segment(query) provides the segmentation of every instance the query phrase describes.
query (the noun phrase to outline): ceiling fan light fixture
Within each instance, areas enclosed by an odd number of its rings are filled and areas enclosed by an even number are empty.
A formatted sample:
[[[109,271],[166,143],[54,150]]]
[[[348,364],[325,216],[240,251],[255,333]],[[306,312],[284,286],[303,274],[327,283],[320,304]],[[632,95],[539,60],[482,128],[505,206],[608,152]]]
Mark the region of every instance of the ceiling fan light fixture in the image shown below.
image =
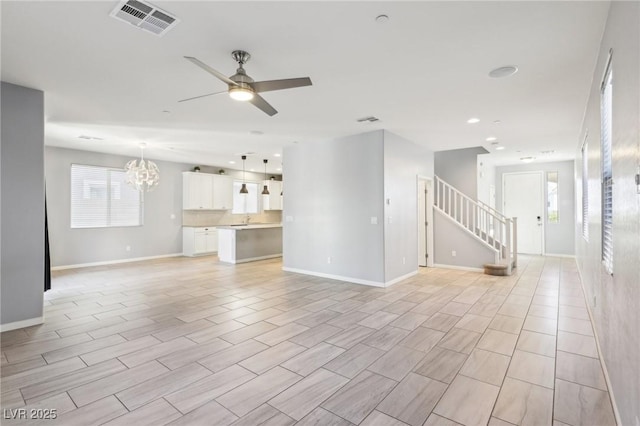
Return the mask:
[[[234,87],[229,87],[229,96],[233,99],[239,101],[251,101],[254,97],[254,93],[252,89],[240,86]]]

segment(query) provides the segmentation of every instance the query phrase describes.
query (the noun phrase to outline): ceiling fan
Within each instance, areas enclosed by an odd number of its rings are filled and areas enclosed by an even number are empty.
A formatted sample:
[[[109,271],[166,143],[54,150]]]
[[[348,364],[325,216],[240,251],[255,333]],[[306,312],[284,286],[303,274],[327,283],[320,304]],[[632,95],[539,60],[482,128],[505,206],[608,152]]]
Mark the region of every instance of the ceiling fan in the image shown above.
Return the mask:
[[[231,98],[240,101],[247,101],[255,106],[270,116],[276,115],[278,111],[274,108],[263,98],[258,94],[263,92],[308,86],[313,85],[309,77],[262,81],[254,81],[244,70],[243,65],[248,62],[251,56],[246,51],[238,50],[234,50],[231,55],[239,66],[234,75],[228,77],[207,65],[194,57],[185,56],[185,58],[194,64],[217,78],[228,85],[228,89],[225,91],[216,92],[185,99],[178,101],[182,102],[223,93],[228,93]]]

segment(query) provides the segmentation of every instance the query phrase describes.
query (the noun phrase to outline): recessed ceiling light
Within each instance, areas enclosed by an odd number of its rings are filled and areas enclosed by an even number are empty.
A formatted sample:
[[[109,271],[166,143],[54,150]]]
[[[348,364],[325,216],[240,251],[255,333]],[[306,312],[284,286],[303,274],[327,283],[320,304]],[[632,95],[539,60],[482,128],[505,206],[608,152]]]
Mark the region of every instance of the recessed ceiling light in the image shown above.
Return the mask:
[[[282,155],[278,153],[275,153],[274,155],[275,157],[279,157]]]
[[[275,169],[278,171],[279,171],[283,170],[280,168]]]
[[[535,157],[523,157],[519,159],[525,163],[530,163],[534,161],[535,159]]]
[[[230,161],[227,163],[231,164],[235,164],[235,161]]]
[[[498,146],[494,149],[499,150],[503,150],[506,148],[503,146]]]
[[[517,66],[510,65],[508,66],[504,66],[494,69],[489,72],[489,76],[492,78],[502,78],[510,76],[516,73],[518,70]]]
[[[263,131],[257,130],[251,130],[249,133],[252,135],[263,135],[264,133]]]
[[[385,23],[389,21],[389,16],[384,14],[380,14],[382,15],[378,15],[375,19],[376,22],[380,24]]]
[[[254,172],[256,170],[252,168],[252,169],[249,170],[252,172]]]
[[[501,123],[501,120],[494,120],[493,123],[497,125]]]
[[[492,142],[497,140],[497,137],[491,136],[492,137],[487,137],[486,140],[488,142]]]
[[[167,114],[172,112],[168,110],[164,110],[161,112],[166,113],[167,113]]]
[[[475,124],[480,122],[480,119],[478,118],[473,117],[467,120],[468,125],[469,124]]]

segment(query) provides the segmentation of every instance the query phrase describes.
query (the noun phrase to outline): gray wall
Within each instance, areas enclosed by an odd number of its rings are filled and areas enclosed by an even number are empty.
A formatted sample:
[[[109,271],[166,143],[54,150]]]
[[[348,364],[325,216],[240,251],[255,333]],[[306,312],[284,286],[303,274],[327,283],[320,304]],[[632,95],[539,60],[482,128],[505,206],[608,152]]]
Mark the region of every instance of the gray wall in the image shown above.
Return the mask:
[[[161,182],[152,192],[144,193],[144,225],[139,227],[70,229],[70,168],[72,163],[121,168],[132,158],[100,153],[51,147],[47,147],[45,164],[52,267],[61,266],[181,253],[182,249],[182,171],[190,170],[192,166],[187,164],[156,161],[160,170]],[[126,246],[130,246],[131,251],[126,251]]]
[[[378,285],[383,285],[417,270],[417,176],[433,176],[433,153],[394,134],[382,130],[333,140],[301,144],[285,148],[284,165],[286,185],[283,218],[283,262],[285,268],[340,277]]]
[[[283,218],[283,268],[308,271],[318,274],[327,274],[380,283],[384,282],[384,214],[383,131],[377,131],[333,140],[302,143],[285,148],[283,153],[285,190]],[[371,217],[378,217],[377,225],[371,225]],[[331,263],[326,262],[331,256]]]
[[[417,270],[418,247],[417,232],[418,227],[417,184],[417,176],[432,177],[434,170],[433,152],[421,147],[390,132],[384,130],[384,197],[385,221],[384,230],[385,252],[385,281],[388,282]]]
[[[1,87],[1,179],[1,261],[0,284],[2,296],[0,322],[3,326],[12,323],[40,318],[43,314],[44,271],[44,120],[44,95],[42,91],[31,89],[2,82]]]
[[[496,167],[495,177],[496,193],[496,210],[503,212],[503,187],[502,182],[503,174],[534,171],[544,171],[544,202],[547,203],[546,184],[547,172],[558,172],[558,211],[559,219],[558,223],[549,223],[547,219],[547,210],[544,208],[545,246],[545,254],[575,255],[575,207],[574,160],[567,161],[540,163],[533,163],[518,165]]]
[[[484,263],[496,263],[495,251],[482,242],[475,238],[469,233],[436,210],[434,213],[434,228],[435,232],[434,251],[434,260],[436,265],[442,265],[463,267],[470,268],[483,268]],[[451,253],[456,251],[456,257]]]
[[[479,147],[469,148],[435,152],[434,160],[435,168],[435,174],[448,183],[460,191],[474,200],[477,200],[477,191],[478,187],[477,178],[477,155],[487,153],[486,149]]]
[[[580,147],[588,128],[588,157],[589,238],[585,240],[582,235],[581,210],[575,227],[576,235],[577,260],[604,360],[612,385],[612,391],[621,419],[621,425],[640,425],[640,364],[638,360],[640,349],[640,212],[640,195],[636,191],[634,176],[640,160],[640,2],[612,2],[598,60],[594,70],[592,87],[580,138],[576,142],[576,168],[577,188],[576,205],[581,206],[582,175]],[[609,51],[613,47],[613,138],[612,142],[613,194],[613,276],[606,274],[601,262],[601,217],[600,124],[600,85]]]

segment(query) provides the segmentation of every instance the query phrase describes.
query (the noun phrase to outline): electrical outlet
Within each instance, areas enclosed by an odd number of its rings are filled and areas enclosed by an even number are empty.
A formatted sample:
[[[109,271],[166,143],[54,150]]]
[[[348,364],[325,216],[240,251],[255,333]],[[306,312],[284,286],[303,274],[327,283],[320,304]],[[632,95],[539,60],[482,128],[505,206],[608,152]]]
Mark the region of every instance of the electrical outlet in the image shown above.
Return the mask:
[[[131,251],[131,246],[129,245],[128,244],[125,248],[126,251],[129,252]]]
[[[377,225],[378,223],[378,218],[376,217],[371,217],[370,219],[370,223],[373,225]]]
[[[452,257],[456,257],[457,255],[456,251],[454,249],[451,253]]]
[[[327,264],[331,264],[331,259],[332,261],[331,257],[327,257]]]
[[[402,264],[405,265],[406,265],[406,259],[404,256],[402,259]]]
[[[176,218],[176,215],[172,213],[170,216],[170,220],[171,218],[172,220]]]

